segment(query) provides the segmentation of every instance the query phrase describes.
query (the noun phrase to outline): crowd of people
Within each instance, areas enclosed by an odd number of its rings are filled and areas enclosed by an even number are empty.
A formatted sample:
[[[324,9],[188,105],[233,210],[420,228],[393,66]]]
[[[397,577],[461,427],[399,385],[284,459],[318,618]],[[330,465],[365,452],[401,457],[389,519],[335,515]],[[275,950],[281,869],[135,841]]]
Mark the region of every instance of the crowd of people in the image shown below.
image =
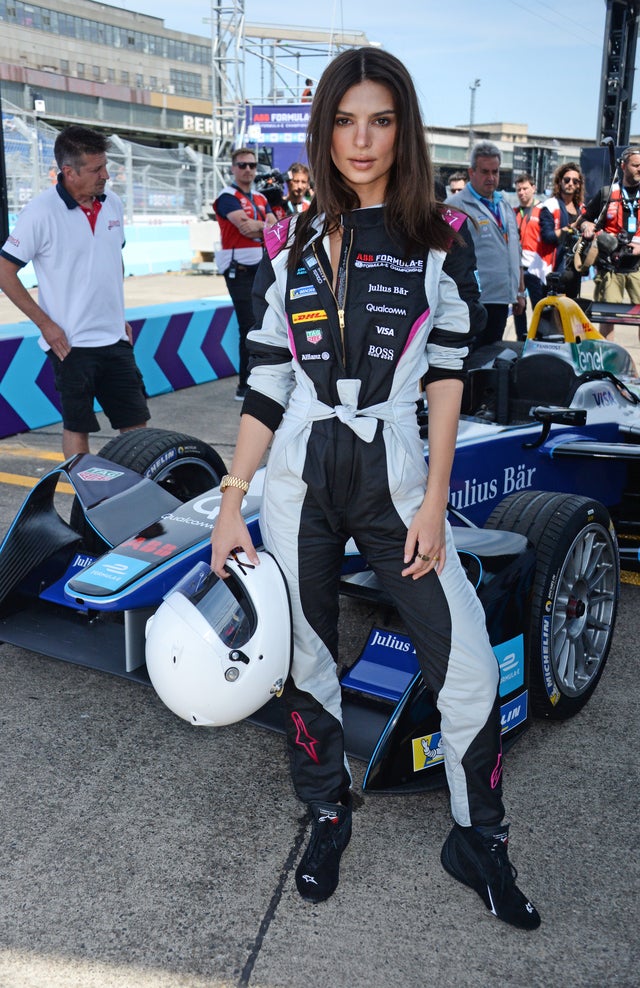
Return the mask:
[[[55,149],[57,172],[55,184],[25,209],[0,252],[0,289],[41,329],[41,344],[52,364],[63,410],[63,452],[67,455],[88,450],[88,434],[98,428],[93,408],[94,398],[106,410],[113,427],[124,431],[144,425],[149,417],[143,385],[131,351],[131,330],[124,318],[121,256],[113,248],[115,230],[125,236],[121,202],[107,183],[107,139],[89,129],[71,125],[60,134]],[[527,298],[532,309],[547,294],[549,275],[557,275],[556,288],[573,298],[578,296],[583,275],[595,264],[595,301],[640,303],[638,206],[640,202],[640,147],[627,147],[620,160],[620,180],[585,201],[585,178],[575,162],[564,163],[554,173],[550,197],[539,196],[534,177],[526,172],[514,178],[518,204],[513,209],[499,190],[501,151],[493,142],[481,141],[472,148],[469,169],[450,174],[446,186],[434,179],[435,197],[468,217],[462,235],[474,248],[486,322],[477,328],[470,345],[474,348],[501,339],[511,312],[518,340],[527,338]],[[235,397],[242,402],[248,391],[249,359],[246,338],[254,323],[252,293],[254,280],[263,256],[265,231],[277,221],[309,210],[314,192],[310,166],[294,161],[284,177],[277,173],[275,197],[254,187],[259,164],[254,149],[240,146],[232,154],[230,181],[213,203],[222,242],[215,259],[233,303],[239,327],[239,379]],[[71,275],[61,282],[49,237],[62,238],[75,259],[65,270],[87,269],[108,259],[108,307],[94,295]],[[38,303],[22,287],[17,273],[30,259],[34,263],[40,287]],[[596,247],[602,234],[625,241],[624,254],[600,254]],[[82,213],[88,221],[89,231],[77,222]],[[613,327],[603,326],[602,335],[610,335]]]
[[[502,337],[509,309],[513,315],[517,339],[524,340],[527,334],[526,298],[533,308],[549,291],[549,275],[556,275],[554,289],[573,298],[578,298],[583,277],[595,266],[595,301],[640,303],[640,232],[638,228],[638,205],[640,201],[640,147],[628,147],[622,154],[620,162],[621,181],[600,189],[590,200],[585,200],[585,177],[576,162],[564,162],[553,174],[551,195],[545,198],[538,197],[535,178],[529,172],[518,175],[514,182],[519,205],[511,209],[498,189],[501,153],[496,144],[486,141],[473,146],[468,174],[456,172],[449,176],[446,202],[473,217],[475,224],[470,228],[476,253],[481,289],[481,299],[489,315],[486,329],[475,337],[475,346],[493,342]],[[623,241],[627,250],[613,262],[600,254],[596,238],[603,233]],[[613,327],[603,326],[601,335],[609,336]],[[511,217],[512,211],[515,218],[515,232]]]

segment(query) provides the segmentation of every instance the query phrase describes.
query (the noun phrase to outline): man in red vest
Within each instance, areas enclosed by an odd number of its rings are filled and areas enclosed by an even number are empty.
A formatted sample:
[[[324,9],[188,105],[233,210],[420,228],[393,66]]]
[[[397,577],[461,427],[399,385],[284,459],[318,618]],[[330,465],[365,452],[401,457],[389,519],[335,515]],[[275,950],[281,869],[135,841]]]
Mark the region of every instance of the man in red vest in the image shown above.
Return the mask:
[[[529,274],[528,270],[539,239],[539,208],[541,201],[536,195],[536,186],[534,177],[528,173],[523,173],[515,179],[515,188],[519,203],[514,209],[522,250],[522,263],[525,288],[529,294],[532,310],[545,294],[545,287],[534,274]],[[526,309],[513,316],[517,340],[525,340],[527,335],[527,322]]]
[[[220,227],[221,249],[216,252],[216,264],[219,272],[223,275],[237,316],[239,332],[239,379],[236,395],[236,400],[243,400],[247,391],[248,367],[248,356],[245,337],[254,324],[252,301],[252,291],[255,274],[262,258],[264,229],[276,222],[266,197],[252,189],[257,167],[255,152],[248,148],[238,148],[232,154],[232,182],[221,191],[213,206]]]

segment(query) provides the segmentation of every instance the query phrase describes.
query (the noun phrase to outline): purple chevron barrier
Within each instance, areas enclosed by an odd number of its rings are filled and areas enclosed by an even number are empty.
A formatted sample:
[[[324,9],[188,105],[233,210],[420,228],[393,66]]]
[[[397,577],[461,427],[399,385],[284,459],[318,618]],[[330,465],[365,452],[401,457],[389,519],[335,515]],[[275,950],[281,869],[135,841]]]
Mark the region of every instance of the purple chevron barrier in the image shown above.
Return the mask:
[[[127,309],[127,318],[133,329],[136,359],[144,378],[147,394],[153,396],[236,374],[238,365],[238,328],[233,306],[227,296]],[[61,418],[59,402],[49,361],[38,345],[39,332],[31,322],[0,326],[0,438],[59,422]]]

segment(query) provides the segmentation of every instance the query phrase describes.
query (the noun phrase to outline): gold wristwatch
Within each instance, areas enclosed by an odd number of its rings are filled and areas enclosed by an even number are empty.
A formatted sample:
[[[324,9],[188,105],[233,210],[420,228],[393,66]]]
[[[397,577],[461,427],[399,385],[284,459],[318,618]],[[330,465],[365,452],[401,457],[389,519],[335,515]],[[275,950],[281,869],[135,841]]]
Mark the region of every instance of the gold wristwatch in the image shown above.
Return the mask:
[[[222,479],[220,483],[220,490],[222,494],[228,487],[239,489],[245,494],[248,493],[249,487],[249,483],[241,478],[226,474]]]

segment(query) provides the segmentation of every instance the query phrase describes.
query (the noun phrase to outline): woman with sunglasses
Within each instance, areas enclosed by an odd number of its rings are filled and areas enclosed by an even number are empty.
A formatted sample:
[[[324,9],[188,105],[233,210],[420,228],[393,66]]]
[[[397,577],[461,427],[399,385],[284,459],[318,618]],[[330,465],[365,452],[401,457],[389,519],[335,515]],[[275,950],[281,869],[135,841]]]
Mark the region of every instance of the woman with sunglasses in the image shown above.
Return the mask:
[[[578,240],[578,235],[575,224],[584,211],[584,179],[579,167],[573,161],[560,166],[554,174],[552,196],[543,203],[539,215],[540,237],[537,250],[537,256],[528,270],[545,284],[550,273],[561,273],[561,292],[575,299],[580,291],[581,275],[573,266],[573,248]]]
[[[337,889],[341,856],[352,834],[351,777],[344,750],[338,660],[338,590],[345,545],[352,537],[404,619],[424,675],[437,698],[454,825],[440,856],[446,871],[478,892],[489,909],[503,921],[531,930],[541,923],[537,911],[517,887],[507,852],[508,828],[503,822],[498,665],[489,643],[481,605],[460,564],[445,513],[470,335],[483,325],[473,250],[465,244],[465,216],[435,202],[432,170],[414,86],[402,63],[387,52],[365,47],[340,54],[323,72],[312,105],[306,146],[317,189],[309,210],[266,231],[267,254],[255,282],[257,328],[250,333],[252,369],[230,476],[223,478],[221,508],[212,536],[212,570],[224,579],[227,554],[239,545],[255,565],[259,561],[241,514],[242,498],[273,437],[264,483],[260,521],[263,543],[277,558],[290,588],[295,650],[284,694],[288,747],[295,791],[311,812],[312,836],[296,872],[297,890],[305,901],[322,902]],[[429,408],[429,466],[428,475],[414,407],[420,379],[424,379]]]

